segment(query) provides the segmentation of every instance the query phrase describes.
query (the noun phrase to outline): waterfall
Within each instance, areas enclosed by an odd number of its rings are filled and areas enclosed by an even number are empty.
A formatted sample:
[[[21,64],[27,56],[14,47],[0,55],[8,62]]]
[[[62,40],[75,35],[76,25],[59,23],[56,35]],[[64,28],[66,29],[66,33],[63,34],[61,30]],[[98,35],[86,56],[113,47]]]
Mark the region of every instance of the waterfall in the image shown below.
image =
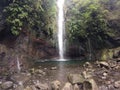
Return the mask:
[[[20,63],[18,57],[17,58],[17,67],[19,73],[21,70]]]
[[[59,52],[60,60],[63,60],[64,58],[64,0],[57,0],[58,12],[58,42]]]
[[[88,38],[88,43],[89,55],[89,60],[92,60],[92,50],[90,38]]]

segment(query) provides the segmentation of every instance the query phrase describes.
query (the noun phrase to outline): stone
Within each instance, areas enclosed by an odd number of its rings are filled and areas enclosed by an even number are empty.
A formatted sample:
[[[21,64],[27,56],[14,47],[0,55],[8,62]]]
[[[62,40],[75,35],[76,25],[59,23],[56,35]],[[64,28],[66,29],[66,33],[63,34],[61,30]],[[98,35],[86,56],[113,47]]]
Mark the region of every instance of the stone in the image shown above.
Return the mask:
[[[120,88],[120,81],[116,81],[114,84],[115,89],[116,88]]]
[[[35,73],[43,75],[47,74],[43,71],[44,70],[39,69],[35,70]]]
[[[35,87],[41,90],[49,90],[49,88],[47,84],[45,84],[47,83],[43,84],[39,82],[38,83],[37,82],[35,86],[37,86]]]
[[[88,85],[90,90],[99,90],[97,85],[94,79],[89,79],[87,80],[83,83],[86,89],[87,88],[88,90],[87,86],[88,88]],[[84,88],[84,87],[83,86],[83,88]],[[90,89],[90,88],[91,88],[92,89]]]
[[[101,61],[100,63],[99,61],[100,67],[104,67],[108,69],[109,69],[109,64],[107,62],[103,61]]]
[[[73,90],[80,90],[78,85],[76,83],[73,87]]]
[[[62,90],[74,90],[72,88],[72,84],[68,82],[67,82],[63,88]]]
[[[105,76],[102,76],[101,79],[104,80],[108,77]]]
[[[52,82],[51,85],[52,90],[60,90],[61,82],[57,80],[56,80]]]
[[[73,84],[77,84],[82,83],[85,81],[85,77],[84,79],[83,75],[79,74],[69,74],[68,79],[69,82]]]
[[[108,73],[104,72],[103,75],[103,76],[107,77],[105,76],[108,76]]]
[[[2,89],[8,89],[13,87],[13,82],[9,81],[7,81],[1,84]]]
[[[56,67],[51,67],[51,70],[56,70],[58,68]]]

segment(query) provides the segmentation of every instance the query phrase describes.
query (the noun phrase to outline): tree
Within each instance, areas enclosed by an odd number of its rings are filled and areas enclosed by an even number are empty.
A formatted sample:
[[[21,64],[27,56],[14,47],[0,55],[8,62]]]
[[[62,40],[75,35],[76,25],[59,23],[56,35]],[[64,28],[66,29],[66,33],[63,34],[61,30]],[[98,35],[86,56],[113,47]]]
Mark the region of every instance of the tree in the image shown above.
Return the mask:
[[[5,6],[4,12],[5,18],[6,16],[6,23],[8,28],[9,26],[10,31],[11,29],[12,34],[17,35],[21,34],[20,33],[23,29],[23,28],[27,27],[31,27],[31,29],[35,27],[36,25],[36,27],[40,26],[41,22],[40,21],[36,21],[41,17],[39,17],[39,13],[42,11],[42,7],[40,6],[38,7],[36,4],[36,2],[40,5],[40,3],[42,3],[38,0],[37,1],[33,0],[15,0],[11,3],[6,7]]]
[[[66,28],[67,27],[69,37],[72,41],[81,42],[82,40],[87,41],[88,39],[88,38],[97,43],[101,43],[104,42],[104,38],[106,38],[105,34],[106,34],[108,26],[107,28],[107,22],[104,14],[105,12],[106,11],[102,9],[100,5],[97,1],[95,2],[88,0],[87,0],[88,2],[84,1],[87,3],[83,4],[79,1],[75,0],[77,1],[77,3],[73,3],[73,5],[74,5],[72,9],[68,12],[71,16],[68,18],[66,24],[67,24]]]

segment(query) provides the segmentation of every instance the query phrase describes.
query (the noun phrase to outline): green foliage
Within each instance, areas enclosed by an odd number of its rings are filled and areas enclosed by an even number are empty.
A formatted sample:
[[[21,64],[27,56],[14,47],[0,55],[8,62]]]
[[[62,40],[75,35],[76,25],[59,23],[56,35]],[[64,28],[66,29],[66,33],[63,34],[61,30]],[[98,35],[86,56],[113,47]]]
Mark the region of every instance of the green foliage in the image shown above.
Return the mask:
[[[42,29],[44,33],[45,31],[45,35],[49,38],[51,38],[56,29],[56,15],[57,17],[56,11],[57,13],[56,2],[55,4],[56,0],[47,0],[43,1],[43,2],[42,6],[44,10],[45,11],[41,13],[41,21],[45,22],[44,23],[42,26]]]
[[[40,22],[35,21],[38,20],[40,18],[39,15],[39,14],[42,10],[42,8],[37,5],[37,7],[35,3],[37,2],[38,4],[42,3],[38,0],[37,1],[33,0],[16,0],[12,3],[10,3],[6,8],[5,6],[4,12],[6,16],[6,22],[11,31],[14,35],[19,35],[19,34],[23,28],[28,27],[32,28],[31,29],[35,26],[37,26],[37,28],[40,24]]]
[[[104,37],[102,35],[106,33],[107,29],[107,22],[105,18],[104,11],[104,9],[103,11],[100,5],[97,1],[98,0],[94,0],[97,2],[94,2],[90,0],[84,1],[84,4],[83,1],[75,0],[77,2],[73,2],[74,7],[70,10],[69,9],[67,13],[71,15],[69,18],[67,18],[66,26],[68,31],[69,38],[73,41],[80,41],[80,39],[88,40],[87,39],[87,38],[94,39],[94,38],[98,40],[96,41],[102,41]]]

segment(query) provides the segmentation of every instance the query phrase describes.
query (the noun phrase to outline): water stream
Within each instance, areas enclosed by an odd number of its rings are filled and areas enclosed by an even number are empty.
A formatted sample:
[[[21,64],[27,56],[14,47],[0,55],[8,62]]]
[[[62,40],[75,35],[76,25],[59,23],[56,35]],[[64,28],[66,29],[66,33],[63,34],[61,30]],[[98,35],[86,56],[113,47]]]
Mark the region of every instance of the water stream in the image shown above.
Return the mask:
[[[19,58],[17,56],[17,64],[18,74],[21,70],[20,63],[19,61]]]
[[[88,46],[89,54],[89,58],[87,59],[92,60],[92,50],[90,38],[88,38]]]
[[[60,60],[59,58],[60,62],[62,60],[64,60],[64,7],[63,9],[64,5],[64,0],[57,0],[58,12],[58,44],[59,50],[59,54]]]

